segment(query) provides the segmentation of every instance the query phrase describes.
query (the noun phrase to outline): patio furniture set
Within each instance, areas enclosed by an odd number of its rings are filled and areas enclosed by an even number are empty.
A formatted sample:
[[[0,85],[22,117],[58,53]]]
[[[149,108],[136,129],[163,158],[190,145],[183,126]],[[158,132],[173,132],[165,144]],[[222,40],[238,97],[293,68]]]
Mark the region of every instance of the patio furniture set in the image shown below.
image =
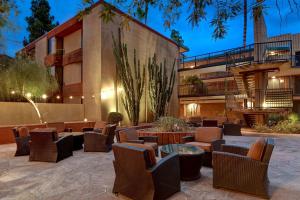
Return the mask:
[[[139,137],[137,131],[139,127],[129,128],[117,128],[116,125],[104,124],[100,125],[105,128],[84,128],[82,132],[73,132],[69,129],[57,134],[57,129],[52,128],[40,129],[35,129],[30,132],[23,127],[13,129],[16,138],[17,148],[16,155],[29,155],[29,161],[39,161],[56,162],[73,155],[73,150],[81,149],[84,143],[84,151],[89,152],[109,152],[112,148],[114,156],[113,164],[116,176],[113,189],[113,193],[120,194],[133,199],[165,199],[179,191],[181,187],[180,181],[192,181],[201,178],[201,166],[211,167],[213,171],[213,188],[223,188],[256,195],[265,198],[270,198],[269,190],[268,169],[269,163],[274,146],[274,141],[270,139],[261,138],[251,145],[250,149],[243,147],[226,145],[223,139],[224,128],[220,128],[216,126],[204,127],[197,127],[194,136],[187,136],[182,138],[183,144],[169,144],[158,147],[158,137],[154,136]],[[117,144],[113,144],[115,135],[117,140]],[[158,161],[159,151],[162,158]]]

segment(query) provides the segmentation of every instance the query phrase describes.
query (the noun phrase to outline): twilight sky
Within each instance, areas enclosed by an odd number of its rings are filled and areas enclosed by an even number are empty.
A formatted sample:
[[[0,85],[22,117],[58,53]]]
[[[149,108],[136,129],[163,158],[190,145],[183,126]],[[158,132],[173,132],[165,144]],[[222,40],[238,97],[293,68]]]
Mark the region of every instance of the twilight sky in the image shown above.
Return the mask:
[[[191,49],[187,54],[189,56],[196,55],[208,52],[221,50],[241,46],[242,44],[243,20],[242,14],[233,20],[229,21],[227,25],[229,28],[228,33],[224,39],[219,40],[215,40],[211,37],[213,29],[209,27],[209,21],[203,21],[199,27],[193,29],[186,21],[187,16],[183,14],[180,19],[172,28],[179,30],[185,42],[185,45]],[[280,0],[280,4],[282,15],[284,16],[281,25],[278,11],[275,7],[274,0],[269,0],[267,14],[265,15],[268,31],[268,35],[271,36],[288,33],[300,33],[300,14],[297,15],[296,12],[288,14],[290,11],[287,1]],[[18,3],[20,14],[16,17],[12,17],[17,26],[14,31],[6,30],[4,32],[6,43],[5,53],[11,56],[14,56],[15,52],[23,47],[22,42],[23,38],[27,35],[25,17],[30,15],[30,0],[22,0]],[[81,8],[81,0],[48,0],[52,9],[51,13],[60,24],[66,21],[75,15]],[[162,18],[157,10],[152,9],[149,13],[148,21],[148,25],[159,32],[168,37],[170,36],[170,30],[164,28]],[[249,12],[248,27],[248,33],[247,43],[253,43],[253,21],[250,13]],[[294,0],[298,2],[300,6],[300,0]],[[208,16],[211,16],[210,11]]]

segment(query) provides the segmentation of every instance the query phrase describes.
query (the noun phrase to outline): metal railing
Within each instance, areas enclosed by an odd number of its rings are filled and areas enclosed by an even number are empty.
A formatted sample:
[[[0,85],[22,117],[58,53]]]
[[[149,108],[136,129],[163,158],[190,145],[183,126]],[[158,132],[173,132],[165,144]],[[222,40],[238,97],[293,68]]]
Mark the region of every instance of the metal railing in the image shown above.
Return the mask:
[[[210,86],[207,86],[203,84],[201,85],[189,84],[185,84],[183,85],[179,85],[178,88],[178,96],[181,97],[193,97],[212,96],[218,96],[225,95],[225,89],[223,88],[214,87]],[[233,94],[238,94],[238,92],[236,88],[229,88],[228,90],[232,91]]]

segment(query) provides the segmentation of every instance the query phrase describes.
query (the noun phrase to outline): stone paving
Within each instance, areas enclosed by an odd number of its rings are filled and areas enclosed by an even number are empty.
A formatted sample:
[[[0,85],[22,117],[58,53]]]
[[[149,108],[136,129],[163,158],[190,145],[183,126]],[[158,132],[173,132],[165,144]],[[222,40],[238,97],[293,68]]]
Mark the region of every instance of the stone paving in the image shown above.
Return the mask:
[[[74,156],[57,163],[28,162],[28,156],[14,157],[15,145],[12,144],[8,145],[0,145],[0,199],[23,200],[47,199],[56,200],[73,200],[98,199],[102,200],[119,199],[125,199],[122,197],[117,197],[111,193],[114,180],[114,172],[112,163],[113,157],[112,152],[108,153],[86,153],[81,150],[74,152]],[[300,137],[296,136],[280,136],[275,138],[276,145],[271,160],[269,171],[269,176],[271,184],[272,199],[281,200],[285,200],[300,199]],[[182,182],[181,187],[181,191],[169,198],[175,200],[217,200],[221,199],[227,200],[231,199],[238,200],[242,200],[259,199],[255,197],[231,191],[212,188],[212,169],[203,167],[201,170],[202,174],[201,179],[191,182]],[[248,146],[257,138],[252,136],[232,137],[225,137],[227,143],[232,144],[238,144],[244,146]]]

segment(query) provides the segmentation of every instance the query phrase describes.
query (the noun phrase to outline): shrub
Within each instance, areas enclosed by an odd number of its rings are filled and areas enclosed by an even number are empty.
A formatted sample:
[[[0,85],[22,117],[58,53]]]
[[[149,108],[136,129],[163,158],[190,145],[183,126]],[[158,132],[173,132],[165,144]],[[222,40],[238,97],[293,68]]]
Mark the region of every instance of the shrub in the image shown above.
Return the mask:
[[[269,114],[267,120],[269,126],[273,126],[277,124],[279,123],[277,122],[279,122],[285,119],[286,118],[282,115],[275,113],[271,113],[273,114]]]
[[[268,133],[272,132],[272,130],[269,126],[262,124],[258,124],[254,126],[254,129],[259,132],[263,132]]]
[[[107,120],[109,124],[117,124],[123,120],[123,115],[121,113],[117,112],[110,112],[108,115],[108,116]]]
[[[288,117],[288,120],[293,124],[297,123],[298,121],[299,123],[299,115],[295,113],[291,113]]]
[[[172,117],[160,117],[156,123],[155,124],[159,131],[166,132],[170,132],[183,131],[187,130],[188,126],[184,120]]]

